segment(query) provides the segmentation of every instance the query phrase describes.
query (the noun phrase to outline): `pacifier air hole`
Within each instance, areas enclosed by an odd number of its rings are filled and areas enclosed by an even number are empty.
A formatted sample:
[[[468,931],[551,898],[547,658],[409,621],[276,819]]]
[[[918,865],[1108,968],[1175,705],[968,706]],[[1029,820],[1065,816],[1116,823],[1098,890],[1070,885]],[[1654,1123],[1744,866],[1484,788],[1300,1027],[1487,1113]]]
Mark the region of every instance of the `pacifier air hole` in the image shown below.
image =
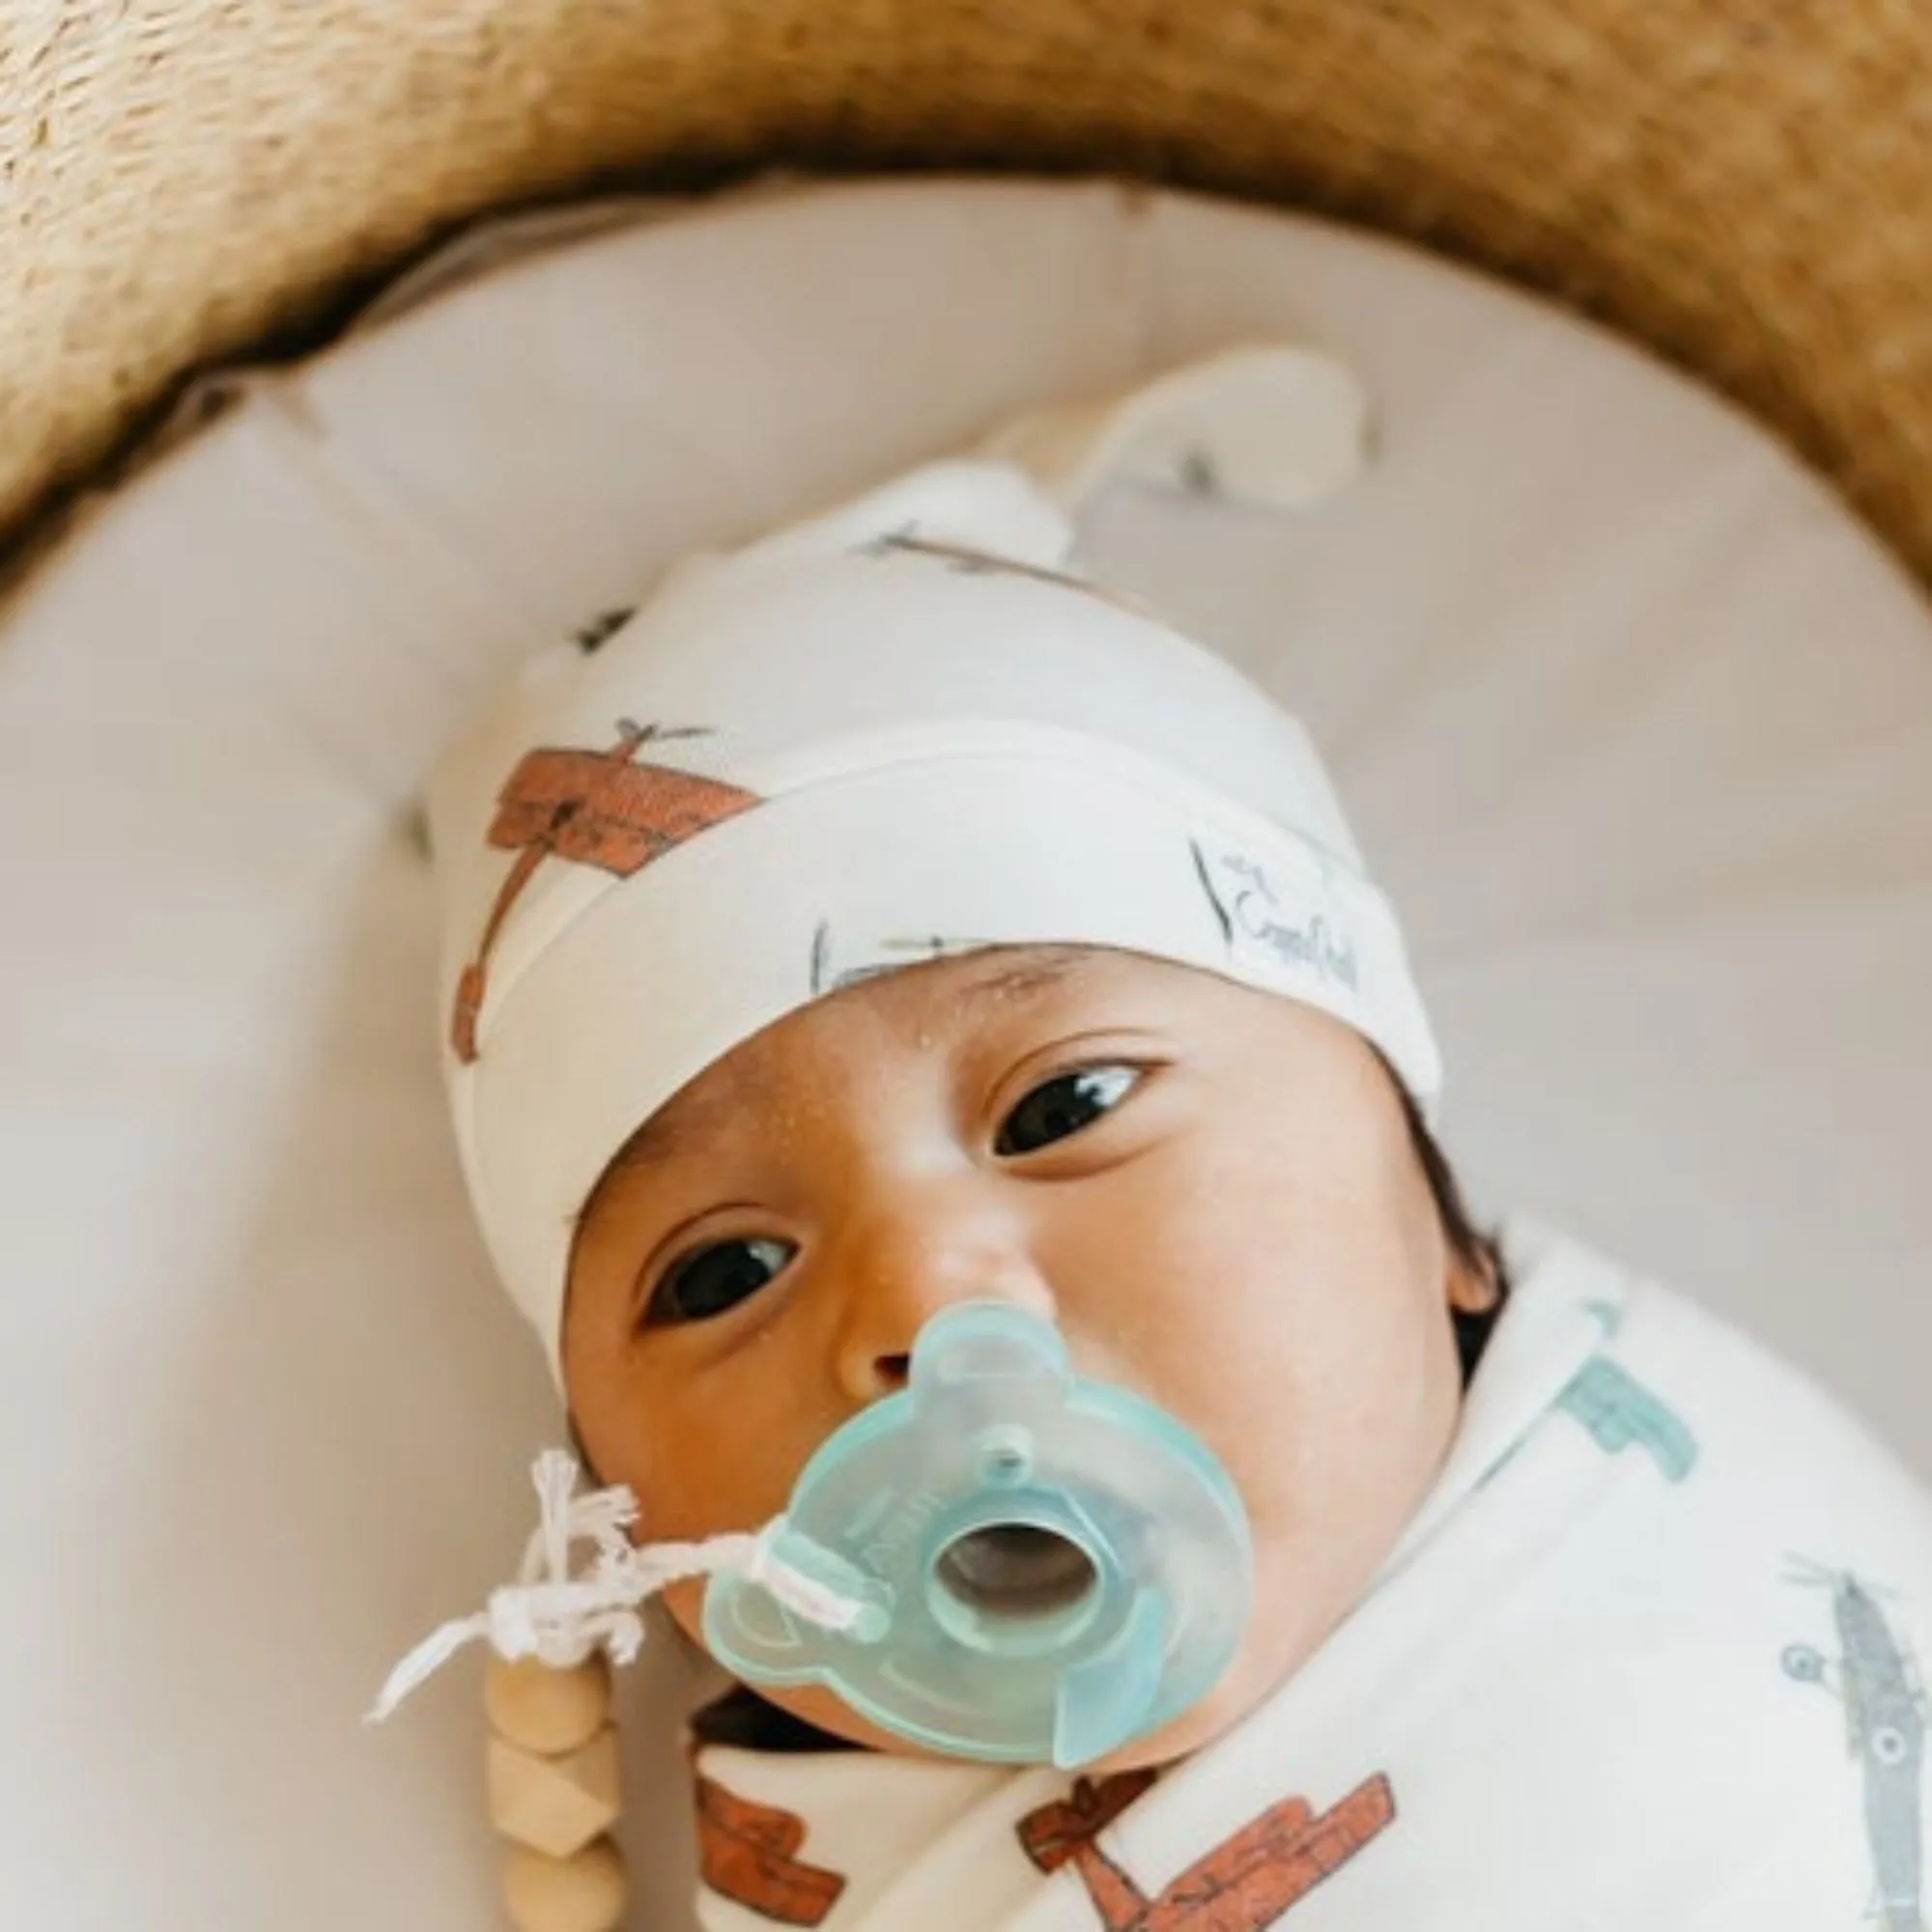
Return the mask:
[[[1052,1530],[1024,1523],[1000,1523],[980,1528],[958,1538],[941,1552],[934,1566],[934,1578],[956,1604],[981,1617],[1014,1622],[1056,1615],[1080,1604],[1098,1585],[1099,1574],[1091,1556],[1075,1543]]]

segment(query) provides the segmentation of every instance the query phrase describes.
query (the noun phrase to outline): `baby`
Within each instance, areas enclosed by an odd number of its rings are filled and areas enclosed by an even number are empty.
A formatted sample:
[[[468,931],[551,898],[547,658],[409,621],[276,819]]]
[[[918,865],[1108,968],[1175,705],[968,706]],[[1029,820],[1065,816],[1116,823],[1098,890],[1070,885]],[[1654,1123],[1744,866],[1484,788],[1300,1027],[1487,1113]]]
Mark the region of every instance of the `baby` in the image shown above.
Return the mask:
[[[1441,1068],[1400,937],[1303,731],[1234,668],[1078,574],[1067,515],[1120,415],[1059,418],[726,556],[691,559],[611,634],[538,657],[438,773],[431,822],[446,907],[445,1066],[465,1172],[493,1260],[545,1344],[586,1464],[638,1498],[637,1545],[701,1544],[788,1520],[829,1610],[748,1577],[671,1582],[668,1611],[745,1683],[694,1724],[707,1928],[812,1924],[837,1932],[1380,1932],[1397,1924],[1500,1932],[1920,1925],[1923,1701],[1916,1669],[1932,1600],[1932,1510],[1917,1485],[1809,1384],[1670,1292],[1526,1222],[1478,1234],[1434,1134]],[[970,1334],[1009,1343],[1032,1421],[983,1437],[1034,1468],[1037,1503],[920,1557],[932,1613],[909,1604],[882,1535],[806,1537],[837,1515],[817,1494],[956,1452],[942,1406],[984,1369]],[[1181,457],[1198,483],[1256,469],[1237,419],[1205,410]],[[1143,1636],[1093,1637],[1091,1599]]]

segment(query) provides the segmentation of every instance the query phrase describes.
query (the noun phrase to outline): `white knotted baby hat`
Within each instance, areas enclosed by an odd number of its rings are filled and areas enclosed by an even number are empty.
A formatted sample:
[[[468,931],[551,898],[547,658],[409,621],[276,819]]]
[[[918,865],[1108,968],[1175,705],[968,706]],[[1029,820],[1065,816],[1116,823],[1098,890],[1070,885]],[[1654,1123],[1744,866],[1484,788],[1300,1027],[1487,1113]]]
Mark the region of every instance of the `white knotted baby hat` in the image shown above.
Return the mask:
[[[444,753],[429,789],[430,831],[444,910],[439,1002],[443,1065],[465,1176],[493,1261],[557,1368],[573,1222],[607,1165],[647,1117],[712,1062],[782,1015],[872,974],[989,946],[1068,942],[1119,948],[1205,969],[1321,1008],[1374,1041],[1426,1110],[1440,1091],[1440,1063],[1391,907],[1369,879],[1321,765],[1299,724],[1225,660],[1078,574],[1065,500],[1087,486],[1080,459],[1104,440],[1045,419],[1039,436],[1008,435],[1001,454],[941,463],[736,553],[690,558],[594,649],[567,641],[528,662],[488,714]],[[1225,380],[1186,439],[1141,437],[1136,448],[1203,487],[1291,498],[1309,482],[1293,450],[1255,442],[1256,410],[1231,408]]]

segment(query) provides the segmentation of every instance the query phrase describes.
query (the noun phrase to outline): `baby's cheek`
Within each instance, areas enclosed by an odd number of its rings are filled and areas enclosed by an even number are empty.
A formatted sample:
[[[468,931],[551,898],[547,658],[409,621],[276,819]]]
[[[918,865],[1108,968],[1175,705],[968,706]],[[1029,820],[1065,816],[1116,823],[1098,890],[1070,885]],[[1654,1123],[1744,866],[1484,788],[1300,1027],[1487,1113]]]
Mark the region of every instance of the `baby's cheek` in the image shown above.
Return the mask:
[[[786,1507],[796,1476],[839,1417],[825,1419],[815,1378],[796,1367],[781,1375],[754,1361],[698,1374],[639,1373],[624,1392],[623,1406],[605,1418],[622,1441],[640,1511],[639,1541],[697,1540],[721,1534],[757,1531]]]
[[[1293,1666],[1356,1601],[1429,1489],[1454,1429],[1457,1381],[1446,1313],[1436,1313],[1444,1337],[1433,1344],[1421,1315],[1392,1302],[1372,1321],[1355,1315],[1338,1331],[1309,1320],[1269,1343],[1251,1336],[1177,1351],[1158,1398],[1189,1420],[1222,1462],[1245,1503],[1256,1550],[1259,1594],[1249,1660],[1264,1676]]]
[[[696,1577],[669,1585],[663,1593],[662,1601],[674,1621],[691,1640],[702,1649],[702,1606],[707,1579]]]

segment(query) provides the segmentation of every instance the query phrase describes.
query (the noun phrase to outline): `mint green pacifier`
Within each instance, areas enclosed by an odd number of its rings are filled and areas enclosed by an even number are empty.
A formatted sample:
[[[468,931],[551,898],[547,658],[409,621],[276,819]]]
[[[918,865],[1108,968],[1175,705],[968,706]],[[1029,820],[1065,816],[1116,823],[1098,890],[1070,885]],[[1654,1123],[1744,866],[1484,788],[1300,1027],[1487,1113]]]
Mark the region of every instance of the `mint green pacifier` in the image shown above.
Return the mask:
[[[823,1684],[875,1724],[934,1750],[993,1761],[1085,1765],[1171,1720],[1208,1691],[1235,1654],[1253,1606],[1253,1554],[1246,1516],[1233,1483],[1204,1443],[1151,1403],[1071,1372],[1065,1341],[1050,1322],[1002,1303],[952,1306],[928,1321],[914,1342],[908,1388],[868,1407],[828,1438],[802,1472],[771,1548],[775,1557],[861,1607],[848,1630],[829,1630],[796,1615],[761,1585],[732,1573],[713,1577],[704,1599],[704,1637],[719,1662],[750,1685]]]

